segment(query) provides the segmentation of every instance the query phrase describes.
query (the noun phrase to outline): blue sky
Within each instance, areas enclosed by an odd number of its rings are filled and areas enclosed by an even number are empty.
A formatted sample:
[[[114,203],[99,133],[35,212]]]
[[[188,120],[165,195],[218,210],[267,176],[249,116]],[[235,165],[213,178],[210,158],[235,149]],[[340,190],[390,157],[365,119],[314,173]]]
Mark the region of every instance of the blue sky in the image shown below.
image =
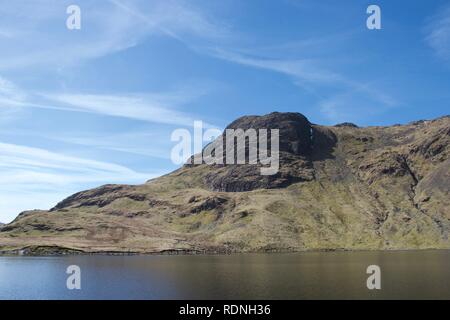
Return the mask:
[[[201,120],[210,126],[222,128],[237,117],[248,114],[263,114],[274,111],[294,111],[304,113],[312,122],[329,125],[349,121],[362,125],[388,125],[450,114],[450,4],[446,1],[398,1],[252,0],[198,1],[54,0],[16,1],[0,0],[0,221],[9,222],[21,211],[34,208],[47,209],[72,193],[107,183],[140,183],[177,168],[170,160],[170,152],[175,143],[170,140],[171,133],[178,128],[192,129],[193,120]],[[366,29],[366,9],[371,4],[380,5],[382,15],[382,30]],[[68,30],[66,8],[75,3],[81,8],[81,30]]]

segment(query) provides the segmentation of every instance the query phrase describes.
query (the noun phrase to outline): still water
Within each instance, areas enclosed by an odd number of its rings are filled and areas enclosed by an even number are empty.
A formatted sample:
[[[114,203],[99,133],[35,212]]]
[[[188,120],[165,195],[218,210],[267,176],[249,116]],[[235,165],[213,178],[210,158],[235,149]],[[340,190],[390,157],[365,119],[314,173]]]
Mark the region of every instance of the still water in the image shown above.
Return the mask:
[[[0,257],[0,299],[450,299],[450,251],[404,251],[402,252],[321,252],[286,254],[245,254],[222,256],[213,255],[199,256],[80,256],[58,257]],[[78,265],[81,269],[81,290],[67,290],[66,285],[67,276],[66,268],[70,265]],[[378,265],[381,269],[381,290],[368,290],[366,284],[367,277],[366,270],[369,265]]]

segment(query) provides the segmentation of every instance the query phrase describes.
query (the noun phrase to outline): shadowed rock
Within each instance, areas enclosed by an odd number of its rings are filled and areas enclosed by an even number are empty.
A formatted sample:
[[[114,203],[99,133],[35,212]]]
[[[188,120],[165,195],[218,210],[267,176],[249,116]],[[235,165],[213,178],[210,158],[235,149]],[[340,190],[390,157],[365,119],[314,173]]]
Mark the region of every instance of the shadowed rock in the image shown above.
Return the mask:
[[[285,152],[294,154],[307,156],[310,152],[312,143],[311,138],[311,124],[305,116],[299,113],[284,113],[275,112],[262,116],[247,116],[239,118],[226,127],[226,129],[241,129],[245,130],[249,129],[253,129],[257,130],[262,129],[279,129],[280,137],[279,146],[280,152]]]
[[[272,252],[314,250],[435,249],[450,249],[450,117],[444,117],[404,125],[356,128],[352,125],[324,126],[312,124],[302,115],[297,113],[273,113],[263,116],[248,116],[237,119],[226,128],[236,129],[280,129],[280,166],[277,175],[261,176],[261,164],[186,165],[171,173],[136,186],[108,185],[78,193],[62,201],[51,211],[39,210],[22,212],[12,223],[0,228],[0,252],[43,253],[82,252],[196,253],[203,252]],[[247,143],[241,151],[248,151]]]
[[[348,122],[343,122],[345,123],[336,124],[335,127],[346,127],[355,128],[359,128],[356,124]]]
[[[260,170],[262,166],[260,163],[256,164],[248,164],[248,158],[249,148],[247,140],[244,150],[240,149],[236,142],[234,143],[235,153],[235,160],[238,152],[245,152],[246,156],[246,164],[226,164],[226,145],[224,142],[224,161],[225,165],[215,166],[215,168],[210,174],[206,175],[204,180],[206,185],[212,190],[216,191],[235,192],[240,192],[249,191],[257,189],[269,189],[286,187],[293,183],[312,180],[314,176],[311,159],[314,141],[313,134],[314,132],[311,124],[306,117],[299,113],[283,113],[275,112],[262,116],[244,116],[234,121],[226,127],[224,134],[218,139],[222,139],[227,129],[244,130],[254,129],[258,134],[262,128],[269,131],[275,129],[279,129],[279,169],[277,173],[273,175],[262,175]],[[321,132],[318,132],[317,138],[318,142],[322,136]],[[271,150],[269,133],[268,137],[269,145],[268,150]]]

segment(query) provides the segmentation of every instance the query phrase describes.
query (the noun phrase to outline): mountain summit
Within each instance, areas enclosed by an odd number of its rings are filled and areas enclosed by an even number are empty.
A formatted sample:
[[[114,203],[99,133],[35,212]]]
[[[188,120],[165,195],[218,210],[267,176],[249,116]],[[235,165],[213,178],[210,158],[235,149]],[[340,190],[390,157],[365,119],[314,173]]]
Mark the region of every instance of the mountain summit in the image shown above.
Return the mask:
[[[450,226],[449,167],[450,117],[442,117],[438,119],[388,127],[373,127],[361,128],[351,123],[329,126],[311,124],[306,117],[298,113],[273,113],[263,116],[245,116],[231,123],[226,129],[279,129],[279,171],[273,175],[261,175],[257,165],[246,164],[186,165],[171,173],[138,186],[122,185],[108,185],[78,193],[62,201],[50,211],[30,211],[20,214],[16,220],[0,229],[0,251],[7,252],[21,250],[25,253],[103,252],[164,253],[287,251],[316,250],[403,249],[450,248],[449,234]]]

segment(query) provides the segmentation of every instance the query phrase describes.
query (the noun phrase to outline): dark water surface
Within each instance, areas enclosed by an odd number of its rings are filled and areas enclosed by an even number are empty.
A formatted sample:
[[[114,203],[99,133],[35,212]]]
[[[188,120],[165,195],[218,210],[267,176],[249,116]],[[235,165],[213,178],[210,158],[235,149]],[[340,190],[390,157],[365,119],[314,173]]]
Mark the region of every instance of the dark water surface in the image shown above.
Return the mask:
[[[286,254],[243,254],[224,256],[81,256],[59,257],[0,257],[0,299],[450,299],[450,251],[403,251],[401,252],[321,252]],[[66,268],[70,265],[78,265],[81,269],[81,290],[67,290],[66,285]],[[369,265],[378,265],[381,269],[381,290],[368,290],[366,284],[367,277],[366,270]]]

